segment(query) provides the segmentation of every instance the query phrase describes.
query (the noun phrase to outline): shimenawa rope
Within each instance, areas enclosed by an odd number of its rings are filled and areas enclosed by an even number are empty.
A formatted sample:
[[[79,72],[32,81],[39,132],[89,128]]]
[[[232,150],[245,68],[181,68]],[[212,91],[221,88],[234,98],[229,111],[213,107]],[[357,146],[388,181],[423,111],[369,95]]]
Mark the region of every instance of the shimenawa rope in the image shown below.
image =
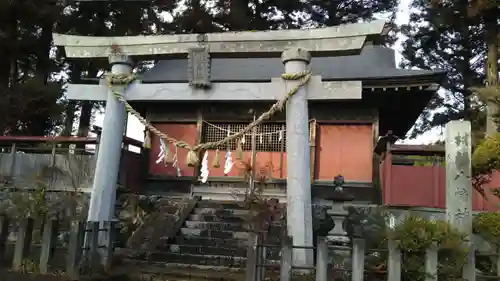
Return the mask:
[[[123,95],[112,86],[119,85],[127,85],[131,83],[136,79],[136,75],[132,74],[120,74],[106,73],[105,76],[109,87],[116,99],[123,103],[126,109],[126,111],[136,117],[146,128],[157,136],[177,147],[184,148],[189,150],[186,161],[188,166],[195,166],[199,160],[196,152],[212,148],[218,148],[232,141],[240,138],[251,131],[254,127],[271,118],[277,111],[282,111],[288,99],[296,93],[300,87],[304,86],[309,80],[311,76],[310,70],[306,70],[299,73],[285,73],[281,75],[282,79],[287,80],[300,80],[299,84],[290,89],[283,99],[279,100],[271,106],[269,110],[265,112],[243,129],[236,133],[228,136],[220,141],[214,142],[201,143],[197,145],[192,146],[182,140],[178,140],[160,131],[143,117],[131,106]]]

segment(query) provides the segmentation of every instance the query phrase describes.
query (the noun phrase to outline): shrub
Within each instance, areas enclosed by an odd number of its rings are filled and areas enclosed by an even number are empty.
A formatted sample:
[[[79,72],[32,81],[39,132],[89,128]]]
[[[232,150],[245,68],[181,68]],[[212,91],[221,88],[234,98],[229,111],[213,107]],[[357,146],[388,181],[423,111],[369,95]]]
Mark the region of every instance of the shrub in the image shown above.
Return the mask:
[[[486,213],[477,214],[473,221],[473,232],[492,244],[496,247],[500,247],[500,213],[495,213],[490,212]]]
[[[383,248],[387,248],[387,240],[389,237],[395,240],[402,253],[402,281],[422,281],[426,279],[425,266],[425,255],[428,248],[434,244],[438,247],[438,276],[439,280],[460,280],[462,275],[462,268],[466,261],[466,252],[463,244],[465,241],[465,235],[451,227],[446,221],[435,221],[410,213],[407,217],[396,225],[393,229],[385,228],[383,235],[377,236],[383,240],[378,242]],[[388,254],[382,252],[377,255],[378,259],[370,260],[368,266],[369,270],[378,270],[387,266]],[[375,274],[373,280],[378,279],[383,280],[385,277],[378,276],[376,271]]]

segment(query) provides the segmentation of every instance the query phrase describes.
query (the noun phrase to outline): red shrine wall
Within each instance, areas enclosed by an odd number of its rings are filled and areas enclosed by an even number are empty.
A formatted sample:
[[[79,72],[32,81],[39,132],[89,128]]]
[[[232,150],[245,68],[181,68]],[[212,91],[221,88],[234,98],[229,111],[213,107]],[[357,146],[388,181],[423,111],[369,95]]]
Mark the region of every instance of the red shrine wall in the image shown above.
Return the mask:
[[[316,135],[315,174],[315,180],[331,180],[337,175],[342,174],[347,181],[366,182],[372,182],[373,129],[371,125],[336,125],[318,124]],[[256,156],[257,175],[265,174],[272,179],[286,178],[286,153],[257,151]],[[195,123],[188,124],[184,123],[158,123],[154,125],[161,131],[177,139],[183,140],[191,144],[196,143],[197,133],[197,128]],[[177,171],[170,165],[156,164],[157,156],[160,151],[158,137],[151,136],[151,153],[149,167],[149,173],[153,175],[162,175],[175,176]],[[209,150],[208,160],[210,177],[224,177],[225,150],[219,150],[219,168],[214,168],[213,163],[216,155],[215,150]],[[187,167],[185,160],[187,153],[187,149],[178,149],[178,155],[182,176],[194,176],[194,168]],[[235,159],[235,151],[232,151],[233,167],[227,177],[242,177],[244,166],[240,161]],[[243,162],[250,163],[251,151],[243,151]],[[170,150],[170,159],[174,152],[172,144]]]
[[[317,133],[316,166],[315,178],[321,180],[331,180],[337,175],[343,175],[346,181],[367,182],[372,182],[373,148],[373,129],[372,125],[324,125],[320,124]]]
[[[197,134],[197,128],[196,123],[191,124],[187,123],[157,123],[153,125],[162,132],[176,139],[185,141],[190,144],[194,144],[196,142]],[[160,145],[159,138],[153,135],[151,137],[151,150],[149,166],[149,173],[153,175],[161,175],[176,176],[176,171],[171,164],[165,166],[162,164],[156,164],[157,156],[160,151]],[[185,163],[188,150],[180,148],[178,150],[178,157],[182,176],[194,176],[194,168],[188,167]],[[174,154],[174,146],[170,144],[169,159],[171,159]]]

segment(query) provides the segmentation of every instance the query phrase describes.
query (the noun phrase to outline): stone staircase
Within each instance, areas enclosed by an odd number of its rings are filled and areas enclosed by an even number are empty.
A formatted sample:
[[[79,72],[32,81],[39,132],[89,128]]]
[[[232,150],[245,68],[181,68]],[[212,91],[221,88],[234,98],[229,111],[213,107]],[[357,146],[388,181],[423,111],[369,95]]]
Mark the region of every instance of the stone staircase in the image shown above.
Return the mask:
[[[161,265],[167,270],[169,276],[181,279],[187,277],[191,279],[198,277],[206,279],[210,277],[215,278],[222,278],[226,280],[239,279],[243,277],[245,270],[248,239],[250,234],[245,227],[245,221],[249,211],[244,209],[236,202],[229,202],[206,200],[200,200],[174,238],[165,239],[159,243],[156,251],[149,254],[148,261]],[[272,235],[279,232],[283,226],[276,225],[271,227],[266,244],[280,245],[278,235]],[[268,258],[270,263],[279,263],[279,248],[268,249]]]
[[[246,247],[249,234],[244,227],[244,221],[248,211],[240,208],[237,203],[227,203],[212,201],[200,201],[173,241],[166,244],[162,250],[169,253],[168,260],[185,264],[237,268],[244,268],[246,257]]]

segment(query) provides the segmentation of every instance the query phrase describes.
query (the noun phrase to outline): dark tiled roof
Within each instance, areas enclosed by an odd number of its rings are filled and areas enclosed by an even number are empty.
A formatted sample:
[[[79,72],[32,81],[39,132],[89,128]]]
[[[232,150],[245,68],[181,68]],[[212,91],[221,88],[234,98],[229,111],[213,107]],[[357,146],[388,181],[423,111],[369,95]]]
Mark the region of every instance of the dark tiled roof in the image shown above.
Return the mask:
[[[417,70],[397,69],[395,63],[395,53],[393,49],[380,46],[366,46],[360,55],[332,57],[314,57],[311,62],[311,69],[315,75],[321,75],[324,80],[365,80],[391,78],[410,78],[414,76],[424,76],[436,74],[442,74],[442,71]],[[284,69],[280,58],[213,58],[211,64],[211,80],[215,82],[262,81],[270,81],[271,78],[280,76]],[[187,59],[174,59],[158,62],[151,70],[143,74],[140,79],[145,83],[172,82],[184,82],[188,81],[187,72]]]

